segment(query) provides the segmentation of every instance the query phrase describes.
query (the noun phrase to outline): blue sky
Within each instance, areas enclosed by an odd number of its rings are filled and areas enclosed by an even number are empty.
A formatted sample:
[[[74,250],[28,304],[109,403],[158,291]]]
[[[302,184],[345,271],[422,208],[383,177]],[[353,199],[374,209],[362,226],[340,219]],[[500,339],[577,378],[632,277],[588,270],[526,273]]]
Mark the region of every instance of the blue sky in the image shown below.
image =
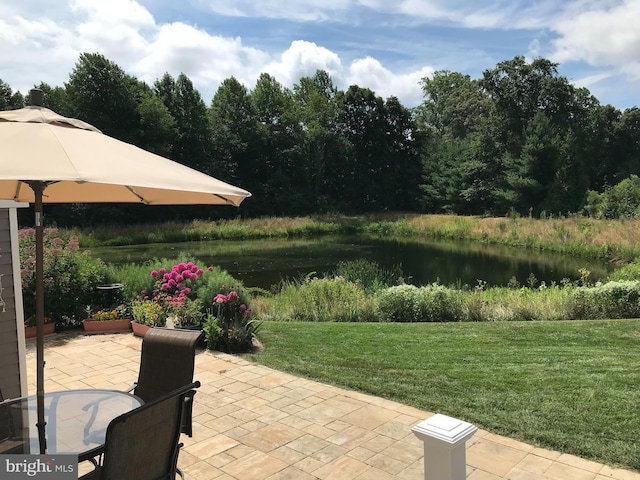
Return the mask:
[[[328,71],[339,88],[346,89],[351,83],[370,88],[382,97],[397,96],[405,106],[412,107],[422,102],[419,80],[438,70],[452,70],[480,79],[482,72],[516,56],[544,57],[560,63],[559,72],[576,85],[588,88],[603,104],[611,104],[622,110],[639,105],[640,69],[640,0],[193,0],[19,0],[0,0],[0,79],[23,93],[41,80],[55,87],[65,83],[81,52],[100,52],[127,72],[151,84],[166,72],[174,76],[185,72],[209,104],[221,81],[233,75],[251,90],[261,72],[268,72],[289,89],[303,76],[312,75],[319,67]]]

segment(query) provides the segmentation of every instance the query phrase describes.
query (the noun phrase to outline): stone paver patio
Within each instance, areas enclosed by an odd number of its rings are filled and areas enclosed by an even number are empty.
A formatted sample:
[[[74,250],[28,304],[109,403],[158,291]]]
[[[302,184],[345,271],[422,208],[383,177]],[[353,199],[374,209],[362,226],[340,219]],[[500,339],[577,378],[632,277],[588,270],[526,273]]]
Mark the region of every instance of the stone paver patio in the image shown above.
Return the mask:
[[[195,378],[202,383],[195,398],[193,439],[183,436],[184,446],[180,453],[179,464],[188,480],[386,480],[390,479],[419,480],[424,479],[423,446],[410,429],[433,414],[394,402],[300,378],[251,363],[237,357],[215,352],[197,351]],[[45,388],[49,391],[82,388],[101,388],[126,389],[136,380],[140,357],[141,339],[128,334],[86,336],[74,333],[56,335],[45,340]],[[467,480],[640,480],[640,474],[544,449],[479,430],[467,443]],[[33,341],[27,341],[29,392],[35,394],[35,346]]]

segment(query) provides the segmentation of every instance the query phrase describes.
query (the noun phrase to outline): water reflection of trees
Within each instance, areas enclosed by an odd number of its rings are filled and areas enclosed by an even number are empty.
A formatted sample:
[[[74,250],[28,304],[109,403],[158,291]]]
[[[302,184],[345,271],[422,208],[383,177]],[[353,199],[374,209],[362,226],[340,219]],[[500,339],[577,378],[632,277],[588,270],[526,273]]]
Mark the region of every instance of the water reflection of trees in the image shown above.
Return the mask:
[[[92,254],[110,263],[141,263],[154,257],[173,258],[183,253],[204,263],[219,266],[243,279],[266,288],[284,278],[289,279],[312,272],[322,275],[334,269],[338,262],[363,258],[377,263],[386,269],[400,264],[407,280],[413,283],[426,283],[437,281],[447,285],[456,284],[475,285],[480,278],[492,285],[506,285],[513,274],[522,285],[526,283],[527,277],[534,272],[539,281],[558,281],[565,276],[571,279],[579,278],[579,269],[584,268],[592,272],[591,279],[596,280],[606,276],[611,267],[602,261],[574,257],[551,252],[466,241],[440,241],[418,237],[326,236],[314,238],[237,240],[226,240],[100,248],[92,250]]]

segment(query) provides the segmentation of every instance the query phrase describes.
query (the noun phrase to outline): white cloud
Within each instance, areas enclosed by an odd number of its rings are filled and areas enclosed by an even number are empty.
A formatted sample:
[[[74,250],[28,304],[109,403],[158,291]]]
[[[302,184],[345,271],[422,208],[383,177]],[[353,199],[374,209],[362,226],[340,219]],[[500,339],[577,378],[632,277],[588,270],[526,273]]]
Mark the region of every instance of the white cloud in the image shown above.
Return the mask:
[[[559,62],[569,62],[584,61],[594,66],[613,66],[635,79],[640,79],[640,30],[637,26],[640,22],[640,2],[636,0],[625,0],[608,9],[601,8],[582,13],[571,19],[567,19],[557,23],[553,29],[561,36],[553,41],[554,51],[551,58]]]
[[[173,23],[160,27],[154,41],[147,46],[146,51],[132,67],[134,75],[150,84],[166,72],[175,77],[181,73],[186,74],[203,96],[206,102],[210,101],[218,85],[227,78],[234,76],[248,87],[255,81],[261,68],[270,58],[267,53],[250,47],[244,46],[239,38],[228,38],[211,35],[204,31],[182,23]]]
[[[567,6],[556,0],[539,0],[532,4],[526,0],[486,0],[482,2],[471,2],[467,0],[398,0],[394,1],[372,0],[297,0],[293,2],[284,2],[280,0],[211,0],[204,3],[209,10],[218,14],[233,17],[284,19],[302,22],[317,22],[328,21],[349,24],[356,24],[360,22],[362,13],[366,11],[383,15],[395,15],[394,23],[410,25],[433,22],[457,25],[470,28],[501,28],[505,29],[524,28],[539,28],[548,26],[550,19],[555,17]],[[568,7],[577,2],[583,3],[588,0],[570,0]]]
[[[590,75],[580,78],[574,80],[573,83],[578,87],[582,87],[590,89],[595,85],[607,79],[611,78],[612,74],[607,72],[608,73],[602,73]]]
[[[74,0],[71,4],[71,11],[83,20],[75,28],[76,35],[81,39],[84,51],[93,52],[98,51],[107,52],[107,56],[117,57],[122,60],[132,61],[139,52],[144,50],[148,43],[147,35],[154,33],[156,26],[153,18],[149,12],[133,0]]]
[[[251,89],[261,72],[268,72],[284,85],[291,88],[303,76],[311,76],[319,69],[326,70],[341,89],[354,83],[371,89],[384,98],[394,94],[407,106],[417,105],[422,98],[419,80],[432,74],[435,68],[475,74],[497,62],[516,55],[545,56],[555,61],[579,64],[583,84],[603,84],[619,78],[640,79],[640,29],[633,28],[640,22],[640,0],[489,0],[482,2],[454,0],[303,0],[292,2],[277,0],[192,0],[176,9],[171,0],[64,0],[54,3],[43,0],[0,1],[0,78],[13,88],[24,93],[34,84],[43,81],[58,87],[66,82],[81,52],[100,53],[139,79],[151,83],[167,72],[174,76],[185,72],[208,103],[223,79],[234,76]],[[266,48],[276,41],[248,44],[246,38],[259,38],[261,31],[252,32],[245,38],[219,34],[209,26],[206,8],[232,15],[289,19],[312,26],[314,37],[288,36],[286,20],[279,40],[286,46]],[[403,24],[424,26],[424,37],[416,27],[406,36],[396,27]],[[373,37],[369,28],[358,29],[355,25],[379,18]],[[520,46],[503,43],[513,31]],[[340,28],[351,28],[343,38],[340,34]],[[435,25],[444,33],[431,33]],[[632,91],[634,85],[628,82],[626,90]],[[172,12],[181,12],[179,22]],[[488,37],[490,47],[480,42]],[[322,30],[326,22],[331,24],[327,31]]]
[[[264,67],[264,71],[272,75],[284,85],[290,87],[299,80],[302,76],[313,76],[319,69],[327,71],[334,81],[334,83],[341,83],[343,76],[343,67],[339,56],[335,53],[314,43],[305,41],[298,40],[292,42],[289,48],[283,53],[278,61],[271,62]]]
[[[314,43],[303,41],[294,41],[277,62],[272,62],[263,69],[284,85],[290,88],[304,76],[313,76],[319,69],[327,71],[333,80],[335,85],[345,90],[351,85],[358,85],[370,89],[385,99],[390,96],[397,96],[405,106],[416,106],[422,99],[422,91],[419,85],[420,79],[433,74],[434,68],[426,66],[414,71],[406,73],[395,73],[385,67],[376,59],[370,57],[354,60],[348,67],[344,66],[339,56],[335,53]]]
[[[212,0],[206,3],[206,7],[211,11],[218,14],[234,17],[249,17],[279,19],[287,19],[306,22],[325,21],[334,18],[335,12],[344,12],[353,4],[360,3],[349,0],[299,0],[286,2],[281,0]]]
[[[351,65],[349,71],[349,84],[356,84],[360,86],[369,88],[379,96],[386,99],[391,96],[396,96],[407,106],[413,106],[418,104],[423,100],[422,91],[419,83],[422,78],[431,76],[434,72],[433,67],[424,67],[417,71],[403,74],[397,74],[392,72],[386,68],[377,60],[367,56],[366,58],[354,61]]]

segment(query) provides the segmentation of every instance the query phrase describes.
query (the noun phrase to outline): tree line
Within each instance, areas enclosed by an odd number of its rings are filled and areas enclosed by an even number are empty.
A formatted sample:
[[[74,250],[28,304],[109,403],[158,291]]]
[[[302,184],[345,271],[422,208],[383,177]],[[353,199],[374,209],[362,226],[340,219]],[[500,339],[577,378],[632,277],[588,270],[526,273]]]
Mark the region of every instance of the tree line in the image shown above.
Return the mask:
[[[46,206],[47,219],[61,226],[121,223],[232,216],[297,215],[334,212],[363,213],[386,211],[503,215],[511,211],[523,215],[544,216],[593,211],[594,200],[628,177],[640,173],[640,110],[635,107],[622,112],[610,105],[602,105],[586,88],[577,88],[557,72],[558,65],[541,57],[528,62],[521,56],[499,63],[476,80],[460,73],[442,70],[421,81],[425,100],[417,108],[406,108],[395,96],[383,99],[368,88],[352,85],[345,91],[337,88],[329,74],[322,70],[301,79],[289,90],[265,72],[260,75],[251,91],[232,76],[222,82],[208,105],[184,73],[175,78],[166,73],[151,86],[126,73],[123,69],[100,54],[82,53],[63,86],[34,85],[45,92],[45,106],[61,114],[85,120],[108,134],[246,189],[254,194],[238,210],[204,206],[144,207],[137,205],[68,205]],[[0,109],[22,108],[27,97],[0,80]]]

